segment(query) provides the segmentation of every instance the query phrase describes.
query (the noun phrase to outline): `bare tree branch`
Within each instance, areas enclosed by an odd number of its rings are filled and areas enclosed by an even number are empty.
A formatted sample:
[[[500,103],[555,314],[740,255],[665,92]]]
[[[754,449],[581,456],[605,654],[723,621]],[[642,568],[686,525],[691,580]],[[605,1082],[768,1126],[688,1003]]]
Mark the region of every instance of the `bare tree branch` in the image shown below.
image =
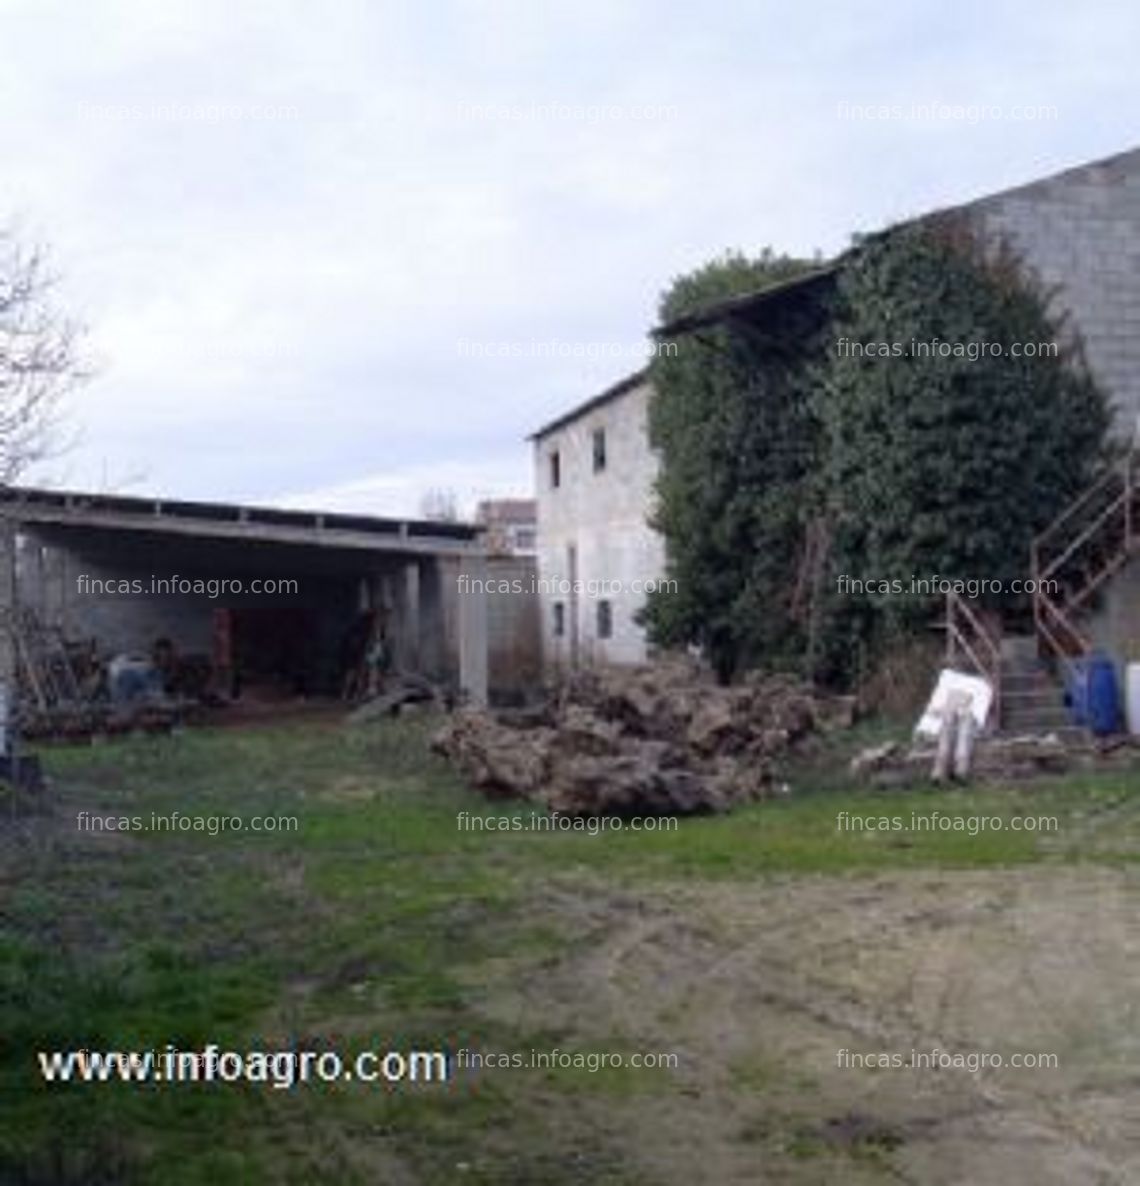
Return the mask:
[[[80,358],[81,327],[61,314],[53,302],[56,278],[49,270],[43,249],[23,245],[11,230],[0,228],[0,484],[12,483],[33,464],[53,454],[59,442],[59,410],[64,396],[88,376]]]
[[[421,497],[419,509],[421,518],[427,520],[445,522],[457,522],[459,518],[458,500],[454,490],[439,488],[433,488],[424,492]]]

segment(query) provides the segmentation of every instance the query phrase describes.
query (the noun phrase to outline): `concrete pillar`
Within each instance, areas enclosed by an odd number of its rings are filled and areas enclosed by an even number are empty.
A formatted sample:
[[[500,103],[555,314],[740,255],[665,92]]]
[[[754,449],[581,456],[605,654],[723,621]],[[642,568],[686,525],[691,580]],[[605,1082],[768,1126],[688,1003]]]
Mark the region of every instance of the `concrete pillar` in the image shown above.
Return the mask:
[[[388,588],[391,596],[391,622],[390,639],[396,668],[408,672],[421,672],[420,644],[421,620],[420,597],[420,574],[417,560],[400,559],[390,576]]]
[[[421,673],[433,680],[440,681],[446,677],[446,625],[443,604],[443,577],[439,558],[430,557],[422,560],[419,565],[419,656]]]
[[[66,547],[61,547],[59,551],[59,585],[60,595],[58,613],[60,627],[68,636],[73,636],[76,632],[73,610],[74,603],[78,595],[76,585],[77,576],[80,574],[76,563]]]
[[[48,625],[47,600],[47,568],[44,545],[34,537],[25,537],[25,546],[28,550],[28,559],[29,579],[26,603],[33,607],[42,624]]]
[[[12,750],[11,724],[17,701],[17,646],[15,630],[17,605],[16,586],[16,521],[5,514],[0,514],[0,752],[10,754]]]
[[[479,552],[470,554],[463,564],[462,573],[470,579],[461,582],[458,591],[459,676],[460,688],[470,704],[484,707],[488,701],[488,639],[486,586],[487,570],[485,553]]]
[[[422,665],[420,638],[421,625],[420,582],[420,573],[418,561],[412,560],[404,566],[403,583],[405,602],[405,624],[404,637],[405,653],[407,658],[406,669],[412,672],[420,672]]]
[[[63,551],[57,544],[50,544],[44,548],[44,589],[42,609],[45,625],[62,629],[63,625],[64,569]]]

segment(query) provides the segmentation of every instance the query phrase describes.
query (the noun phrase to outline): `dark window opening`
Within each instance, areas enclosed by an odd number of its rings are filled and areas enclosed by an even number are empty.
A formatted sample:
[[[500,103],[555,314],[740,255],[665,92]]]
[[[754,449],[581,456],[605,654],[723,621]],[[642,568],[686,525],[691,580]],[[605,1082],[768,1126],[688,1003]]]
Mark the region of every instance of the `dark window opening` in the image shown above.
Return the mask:
[[[553,606],[553,632],[555,637],[563,637],[565,633],[565,605],[561,602],[555,602]]]
[[[594,430],[592,439],[593,455],[593,469],[595,473],[603,471],[606,467],[606,439],[604,427]]]
[[[560,486],[561,482],[560,461],[560,455],[558,451],[555,451],[550,454],[550,483],[552,488],[556,488]]]
[[[612,637],[613,623],[612,606],[609,600],[600,600],[597,605],[597,636],[601,639],[607,639]]]

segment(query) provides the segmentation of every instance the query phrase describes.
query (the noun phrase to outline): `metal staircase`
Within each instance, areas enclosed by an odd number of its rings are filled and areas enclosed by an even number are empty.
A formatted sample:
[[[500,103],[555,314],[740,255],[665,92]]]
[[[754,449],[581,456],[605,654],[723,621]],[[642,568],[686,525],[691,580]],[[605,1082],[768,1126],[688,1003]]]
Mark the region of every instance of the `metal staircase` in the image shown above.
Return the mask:
[[[1008,633],[996,616],[956,593],[948,594],[946,609],[947,664],[984,676],[994,689],[993,723],[1003,731],[1066,730],[1069,726],[1058,671],[1068,661],[1091,653],[1094,645],[1082,622],[1109,579],[1122,569],[1140,542],[1140,484],[1137,480],[1138,455],[1134,450],[1108,468],[1047,527],[1032,540],[1030,571],[1032,579],[1032,633]]]
[[[1031,575],[1036,585],[1033,595],[1033,620],[1042,655],[1051,661],[1062,661],[1090,653],[1094,646],[1079,621],[1107,581],[1125,565],[1137,544],[1137,453],[1133,451],[1104,471],[1098,479],[1033,540],[1031,551]]]

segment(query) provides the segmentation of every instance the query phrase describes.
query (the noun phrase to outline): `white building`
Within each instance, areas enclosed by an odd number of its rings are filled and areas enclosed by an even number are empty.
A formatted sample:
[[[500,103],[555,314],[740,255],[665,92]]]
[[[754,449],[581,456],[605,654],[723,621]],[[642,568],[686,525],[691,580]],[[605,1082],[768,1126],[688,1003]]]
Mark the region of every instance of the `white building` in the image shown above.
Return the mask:
[[[659,461],[649,445],[647,417],[651,390],[645,370],[631,375],[533,434],[537,504],[539,590],[544,662],[549,666],[601,663],[642,663],[648,657],[645,633],[634,618],[664,571],[664,541],[647,523]]]

